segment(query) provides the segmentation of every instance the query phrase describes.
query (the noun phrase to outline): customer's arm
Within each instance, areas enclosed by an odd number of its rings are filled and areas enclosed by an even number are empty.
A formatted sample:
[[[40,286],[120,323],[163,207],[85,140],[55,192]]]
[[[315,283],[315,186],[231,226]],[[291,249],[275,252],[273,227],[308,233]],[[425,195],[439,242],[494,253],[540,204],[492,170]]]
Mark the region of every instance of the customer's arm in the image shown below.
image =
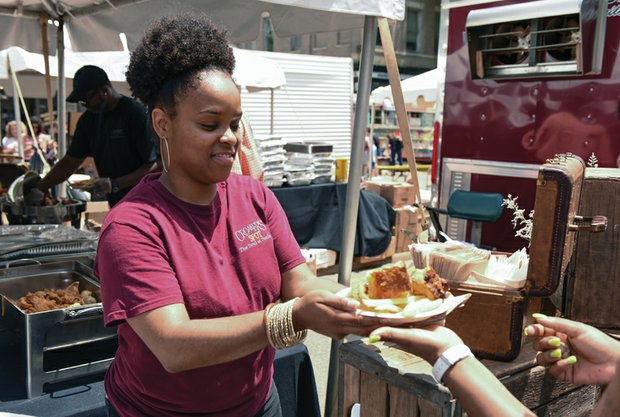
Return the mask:
[[[535,415],[513,396],[491,372],[472,355],[457,362],[448,369],[443,377],[443,382],[450,390],[470,417],[522,417]],[[451,330],[442,326],[430,326],[426,328],[406,329],[384,327],[376,330],[371,335],[371,340],[382,340],[396,343],[406,350],[421,357],[433,365],[437,360],[448,348],[462,344],[462,340]]]
[[[615,375],[611,382],[606,387],[600,399],[596,405],[591,417],[620,417],[620,361],[616,365],[616,370]]]

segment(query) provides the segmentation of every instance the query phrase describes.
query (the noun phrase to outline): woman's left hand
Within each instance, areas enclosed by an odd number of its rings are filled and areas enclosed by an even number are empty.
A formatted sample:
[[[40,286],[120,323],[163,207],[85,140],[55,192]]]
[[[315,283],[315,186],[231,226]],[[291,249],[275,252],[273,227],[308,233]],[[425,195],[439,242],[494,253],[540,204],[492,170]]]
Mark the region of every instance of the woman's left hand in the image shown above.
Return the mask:
[[[356,313],[359,302],[351,299],[338,296],[326,290],[314,290],[307,293],[296,302],[293,309],[293,320],[296,331],[309,329],[333,338],[340,339],[349,334],[356,334],[362,336],[366,336],[373,330],[381,326],[381,319],[362,316]]]

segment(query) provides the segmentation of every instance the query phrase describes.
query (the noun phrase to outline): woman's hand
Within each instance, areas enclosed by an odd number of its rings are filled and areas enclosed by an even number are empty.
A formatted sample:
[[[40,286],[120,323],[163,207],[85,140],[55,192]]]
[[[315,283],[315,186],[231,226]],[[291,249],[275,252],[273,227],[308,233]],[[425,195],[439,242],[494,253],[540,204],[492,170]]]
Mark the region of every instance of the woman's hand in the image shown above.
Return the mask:
[[[576,384],[607,384],[614,378],[620,358],[620,343],[596,328],[585,324],[557,317],[548,317],[541,314],[535,314],[536,324],[527,326],[524,330],[525,335],[536,337],[533,345],[535,349],[539,351],[536,358],[538,364],[548,367],[549,373],[557,379]]]
[[[369,341],[377,341],[379,340],[393,342],[397,344],[407,351],[421,357],[431,364],[434,364],[438,357],[449,347],[463,343],[460,337],[451,330],[443,326],[435,325],[419,328],[400,328],[382,327],[372,332]]]
[[[327,290],[314,290],[307,293],[296,302],[293,309],[293,316],[295,331],[310,329],[322,334],[336,339],[340,339],[349,334],[365,336],[381,325],[381,319],[365,317],[355,313],[360,303],[351,299],[338,296]]]

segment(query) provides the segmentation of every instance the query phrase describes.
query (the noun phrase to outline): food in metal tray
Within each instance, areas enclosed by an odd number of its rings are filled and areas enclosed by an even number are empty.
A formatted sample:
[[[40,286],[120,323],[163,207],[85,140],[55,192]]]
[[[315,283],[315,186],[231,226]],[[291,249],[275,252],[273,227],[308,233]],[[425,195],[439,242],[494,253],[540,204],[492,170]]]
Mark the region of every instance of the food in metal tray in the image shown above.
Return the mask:
[[[99,302],[95,297],[92,291],[84,290],[80,292],[78,281],[74,281],[66,289],[45,289],[33,292],[29,292],[18,300],[15,304],[26,313],[33,313],[71,307],[78,307],[83,305],[92,304]]]

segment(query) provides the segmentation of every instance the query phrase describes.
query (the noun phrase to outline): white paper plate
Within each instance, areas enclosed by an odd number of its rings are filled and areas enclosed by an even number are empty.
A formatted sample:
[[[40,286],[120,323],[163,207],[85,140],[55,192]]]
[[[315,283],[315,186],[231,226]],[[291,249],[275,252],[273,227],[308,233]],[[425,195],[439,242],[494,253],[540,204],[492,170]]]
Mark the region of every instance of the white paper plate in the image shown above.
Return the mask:
[[[442,320],[455,309],[463,305],[472,295],[467,293],[459,296],[450,295],[444,299],[442,303],[438,308],[428,311],[419,313],[414,316],[405,316],[401,313],[380,313],[364,310],[358,310],[360,315],[368,317],[375,317],[384,319],[386,324],[402,325],[413,324],[420,324],[424,322],[429,323]],[[337,296],[347,297],[351,288],[346,288],[337,292]]]

